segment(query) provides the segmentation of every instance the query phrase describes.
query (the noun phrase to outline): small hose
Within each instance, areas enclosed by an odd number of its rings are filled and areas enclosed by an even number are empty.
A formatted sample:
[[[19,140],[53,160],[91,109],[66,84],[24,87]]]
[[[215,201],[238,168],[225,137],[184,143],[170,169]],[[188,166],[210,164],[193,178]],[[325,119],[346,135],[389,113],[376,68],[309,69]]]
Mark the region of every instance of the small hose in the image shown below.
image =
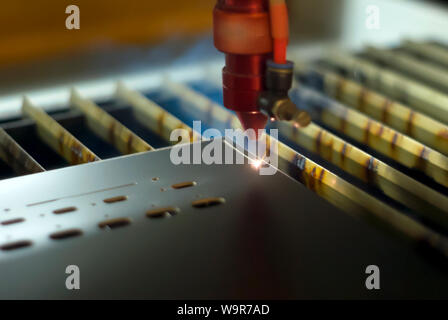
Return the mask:
[[[287,48],[289,41],[289,23],[287,7],[285,1],[286,0],[270,0],[271,33],[273,38],[274,48],[274,55],[273,59],[275,63],[282,64],[286,63],[286,58]]]

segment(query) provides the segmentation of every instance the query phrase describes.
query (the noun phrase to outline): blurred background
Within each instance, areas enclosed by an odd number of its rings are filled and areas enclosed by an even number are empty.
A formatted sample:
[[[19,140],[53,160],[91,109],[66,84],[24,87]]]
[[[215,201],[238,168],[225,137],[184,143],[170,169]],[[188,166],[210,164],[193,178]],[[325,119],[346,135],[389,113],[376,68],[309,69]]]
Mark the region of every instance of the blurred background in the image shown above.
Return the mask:
[[[0,13],[0,94],[19,92],[32,87],[50,85],[110,73],[116,73],[125,70],[136,70],[152,65],[180,63],[217,56],[212,44],[211,30],[212,26],[212,11],[216,0],[108,0],[16,0],[2,2]],[[381,0],[370,1],[358,0],[289,0],[292,44],[331,40],[340,42],[357,40],[384,41],[396,39],[403,32],[414,30],[414,36],[422,22],[413,23],[406,10],[415,14],[417,6],[433,3],[433,9],[423,23],[434,24],[434,30],[443,33],[436,25],[437,17],[440,9],[444,10],[443,1]],[[382,8],[382,29],[378,32],[367,32],[364,23],[366,5],[376,4]],[[66,7],[73,4],[80,8],[80,30],[66,30]]]
[[[152,45],[163,42],[170,38],[183,39],[201,34],[210,33],[212,26],[212,11],[216,1],[212,0],[107,0],[41,0],[35,1],[19,0],[17,1],[4,1],[0,13],[0,66],[22,63],[28,61],[82,53],[88,51],[92,52],[112,47]],[[331,0],[290,0],[288,5],[291,10],[293,29],[312,36],[318,34],[325,28],[337,33],[337,28],[327,28],[337,22],[343,9],[341,5],[345,1]],[[72,4],[78,5],[81,13],[81,30],[66,30],[65,25],[65,8]],[[327,16],[318,13],[332,13]],[[306,11],[307,15],[299,14]]]

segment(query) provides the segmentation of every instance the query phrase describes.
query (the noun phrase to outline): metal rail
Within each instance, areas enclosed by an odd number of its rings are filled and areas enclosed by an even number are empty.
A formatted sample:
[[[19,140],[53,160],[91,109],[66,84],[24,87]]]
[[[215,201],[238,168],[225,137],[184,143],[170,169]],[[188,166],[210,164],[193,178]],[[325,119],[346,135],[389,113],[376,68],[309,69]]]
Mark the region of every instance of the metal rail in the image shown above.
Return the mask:
[[[417,56],[428,60],[432,63],[438,64],[447,68],[448,68],[448,50],[434,44],[427,42],[418,42],[410,40],[406,40],[402,42],[402,48],[410,52]]]
[[[448,126],[408,107],[398,102],[391,100],[385,96],[377,93],[355,82],[319,67],[310,67],[298,64],[297,73],[301,82],[318,90],[350,107],[355,109],[401,132],[448,156]]]
[[[388,69],[380,67],[365,60],[340,52],[333,52],[325,57],[324,61],[339,70],[343,71],[345,75],[360,82],[365,85],[373,89],[381,92],[394,99],[396,99],[425,114],[448,125],[448,95],[399,74]]]
[[[45,171],[43,167],[33,158],[4,130],[0,127],[0,158],[14,170],[17,174],[22,175],[36,173]]]
[[[448,70],[445,70],[444,67],[436,67],[423,61],[420,61],[411,55],[405,52],[399,52],[386,49],[381,49],[370,46],[366,48],[365,55],[375,61],[379,61],[381,64],[396,70],[428,85],[438,90],[446,92],[448,91]]]
[[[31,101],[25,97],[23,103],[22,110],[23,114],[31,118],[36,122],[37,128],[37,132],[40,138],[55,151],[63,157],[68,163],[73,165],[101,160],[96,155],[79,141],[70,133],[44,111],[43,110],[32,105]]]
[[[422,172],[435,181],[443,186],[448,187],[448,158],[442,154],[436,151],[431,149],[417,141],[390,128],[355,110],[348,108],[316,91],[304,88],[297,88],[292,91],[292,96],[296,102],[304,107],[308,106],[309,110],[323,123],[328,126],[367,146],[405,166]]]
[[[131,105],[136,115],[136,117],[139,122],[150,130],[154,132],[167,141],[174,143],[176,141],[171,141],[170,136],[172,131],[178,129],[183,129],[188,133],[188,137],[183,137],[183,141],[188,141],[192,142],[200,140],[200,133],[193,132],[192,128],[187,125],[173,115],[137,91],[127,88],[124,84],[120,83],[117,86],[116,94],[117,98]]]
[[[361,180],[371,186],[381,191],[386,195],[413,210],[418,214],[443,226],[448,228],[448,198],[419,182],[413,179],[353,145],[347,142],[317,125],[312,123],[306,128],[299,129],[288,123],[281,123],[278,124],[281,134],[294,143],[320,156],[349,174]]]
[[[96,134],[104,140],[115,146],[122,154],[129,154],[150,151],[155,149],[142,139],[104,110],[97,106],[93,101],[83,98],[74,88],[71,93],[71,107],[78,110],[86,116],[88,127]]]

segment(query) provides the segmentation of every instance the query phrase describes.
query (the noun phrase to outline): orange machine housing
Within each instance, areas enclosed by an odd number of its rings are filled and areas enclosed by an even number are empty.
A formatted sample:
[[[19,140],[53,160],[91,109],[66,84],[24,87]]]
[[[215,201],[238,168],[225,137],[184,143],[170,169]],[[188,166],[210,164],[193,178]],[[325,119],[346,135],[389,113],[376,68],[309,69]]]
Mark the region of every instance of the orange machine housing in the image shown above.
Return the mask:
[[[44,59],[51,59],[62,56],[70,56],[85,52],[92,52],[103,48],[107,49],[123,46],[136,46],[159,43],[172,36],[178,37],[191,36],[210,31],[212,26],[212,11],[215,4],[210,0],[170,0],[166,1],[144,0],[40,0],[36,1],[24,0],[2,1],[0,13],[0,67],[38,61]],[[78,6],[80,10],[80,30],[67,30],[65,26],[66,14],[66,7],[73,4]]]

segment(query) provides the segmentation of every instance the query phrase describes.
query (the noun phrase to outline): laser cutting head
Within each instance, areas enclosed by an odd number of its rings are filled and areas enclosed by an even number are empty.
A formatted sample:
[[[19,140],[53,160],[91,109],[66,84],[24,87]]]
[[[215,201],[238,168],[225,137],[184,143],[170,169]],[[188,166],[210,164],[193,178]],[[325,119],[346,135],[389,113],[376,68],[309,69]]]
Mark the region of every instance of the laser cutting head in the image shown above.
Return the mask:
[[[286,50],[289,38],[287,9],[284,0],[218,0],[214,12],[214,39],[215,47],[226,55],[226,64],[223,70],[223,86],[224,106],[229,109],[235,111],[244,129],[253,129],[257,132],[265,127],[269,118],[274,118],[278,120],[304,119],[303,114],[299,117],[295,115],[290,117],[292,110],[289,110],[288,119],[282,119],[284,112],[276,113],[273,107],[278,106],[279,101],[288,100],[288,92],[293,81],[283,81],[282,85],[289,84],[285,91],[270,91],[271,86],[275,89],[276,85],[268,85],[273,81],[282,81],[284,70],[290,71],[292,80],[292,64],[286,60]],[[276,68],[267,68],[268,61],[272,61]],[[284,105],[289,108],[294,105],[289,103]],[[300,126],[304,125],[306,121],[301,121]],[[277,72],[280,76],[271,76]],[[269,96],[269,99],[262,99]]]
[[[272,55],[272,40],[270,32],[270,26],[268,6],[268,0],[219,0],[214,10],[214,41],[216,48],[226,54],[226,65],[223,70],[223,81],[224,107],[235,111],[244,129],[263,129],[268,121],[267,117],[261,113],[258,107],[258,96],[265,88],[265,76],[266,62]]]

